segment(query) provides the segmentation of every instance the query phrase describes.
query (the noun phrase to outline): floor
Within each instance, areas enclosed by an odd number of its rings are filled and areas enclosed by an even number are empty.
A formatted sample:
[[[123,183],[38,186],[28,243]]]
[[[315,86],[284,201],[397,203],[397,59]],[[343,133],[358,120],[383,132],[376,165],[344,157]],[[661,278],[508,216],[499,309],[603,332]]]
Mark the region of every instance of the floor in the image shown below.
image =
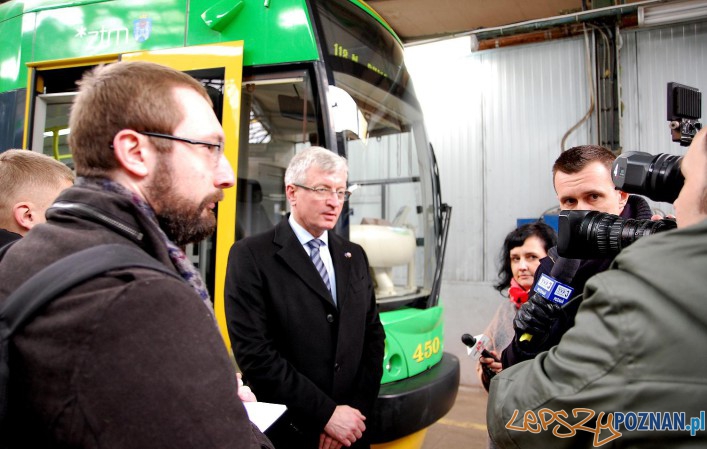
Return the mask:
[[[488,440],[485,415],[488,393],[481,388],[476,388],[460,386],[455,403],[449,413],[429,428],[424,444],[422,449],[486,449]]]

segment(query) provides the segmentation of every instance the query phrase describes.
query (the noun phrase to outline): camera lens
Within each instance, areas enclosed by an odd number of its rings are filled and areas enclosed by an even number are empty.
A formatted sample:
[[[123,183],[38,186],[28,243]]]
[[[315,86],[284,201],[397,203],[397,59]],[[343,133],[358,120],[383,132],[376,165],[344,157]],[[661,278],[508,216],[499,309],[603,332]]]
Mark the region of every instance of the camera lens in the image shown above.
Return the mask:
[[[652,162],[649,172],[651,177],[646,195],[654,201],[660,201],[672,203],[677,199],[684,183],[684,178],[680,168],[682,160],[682,156],[678,156],[666,154],[658,154]]]
[[[672,220],[660,220],[656,221],[648,220],[626,219],[611,214],[594,211],[561,211],[559,218],[558,248],[558,254],[563,257],[581,259],[588,259],[612,257],[641,237],[675,228],[677,224]]]
[[[628,246],[640,238],[662,231],[676,228],[676,222],[672,220],[651,220],[623,219],[619,217],[613,222],[609,232],[609,243],[606,255],[617,254],[624,248]]]
[[[616,187],[626,192],[644,195],[655,201],[673,203],[677,198],[684,183],[684,178],[681,172],[680,167],[682,156],[663,154],[654,155],[643,152],[626,152],[616,158],[612,170],[612,177]]]

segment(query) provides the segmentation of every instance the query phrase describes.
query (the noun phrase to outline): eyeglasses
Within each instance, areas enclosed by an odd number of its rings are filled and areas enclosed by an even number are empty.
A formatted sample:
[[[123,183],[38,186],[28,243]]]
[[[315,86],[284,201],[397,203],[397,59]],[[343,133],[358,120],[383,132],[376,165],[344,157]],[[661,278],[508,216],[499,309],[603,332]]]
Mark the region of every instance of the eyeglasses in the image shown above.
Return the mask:
[[[348,201],[351,195],[351,191],[335,190],[322,187],[315,188],[302,185],[298,184],[294,184],[295,186],[303,188],[308,190],[314,192],[315,196],[321,199],[326,199],[330,198],[332,194],[335,194],[340,201]]]
[[[212,154],[217,161],[223,153],[224,149],[224,142],[218,142],[216,143],[184,138],[172,135],[152,132],[137,132],[147,136],[166,139],[188,143],[194,145],[202,145],[206,147]]]

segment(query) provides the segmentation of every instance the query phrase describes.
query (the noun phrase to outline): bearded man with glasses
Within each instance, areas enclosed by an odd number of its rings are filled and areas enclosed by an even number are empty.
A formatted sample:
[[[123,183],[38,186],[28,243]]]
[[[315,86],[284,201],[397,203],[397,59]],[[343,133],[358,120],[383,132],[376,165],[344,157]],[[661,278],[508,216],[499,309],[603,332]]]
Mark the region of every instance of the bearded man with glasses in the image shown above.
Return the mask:
[[[227,324],[237,363],[259,400],[284,404],[289,408],[284,416],[266,432],[277,448],[313,448],[368,447],[365,419],[370,414],[380,386],[385,335],[379,319],[367,257],[362,248],[332,232],[350,192],[346,190],[348,170],[346,159],[322,147],[310,147],[293,157],[285,174],[286,195],[291,207],[291,215],[271,230],[236,242],[229,255],[225,292]]]
[[[40,310],[32,320],[13,334],[9,354],[9,423],[0,438],[2,447],[61,448],[272,448],[270,442],[252,425],[238,394],[238,383],[234,367],[217,328],[209,295],[200,274],[182,251],[184,245],[200,241],[215,230],[214,208],[226,189],[235,185],[234,171],[222,153],[224,134],[205,88],[191,76],[160,65],[142,62],[120,62],[90,70],[83,78],[71,111],[69,143],[77,173],[76,184],[63,192],[46,212],[47,223],[38,225],[7,252],[0,266],[0,303],[35,272],[70,254],[108,242],[141,251],[164,265],[164,272],[138,267],[112,269],[66,291]]]

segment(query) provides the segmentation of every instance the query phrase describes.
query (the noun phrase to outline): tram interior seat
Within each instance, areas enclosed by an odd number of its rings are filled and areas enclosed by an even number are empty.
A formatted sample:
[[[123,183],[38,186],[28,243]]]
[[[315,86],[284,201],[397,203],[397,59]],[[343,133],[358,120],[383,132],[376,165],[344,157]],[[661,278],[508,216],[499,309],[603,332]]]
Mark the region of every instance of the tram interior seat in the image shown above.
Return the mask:
[[[410,227],[402,226],[383,219],[375,218],[363,218],[361,224],[350,226],[350,240],[362,246],[366,252],[374,278],[376,297],[380,299],[404,294],[414,289],[414,260],[416,245],[416,240],[414,232]],[[396,286],[393,281],[393,269],[397,266],[407,266],[407,284],[401,288]]]
[[[236,233],[236,239],[250,236],[264,231],[270,229],[273,225],[262,203],[263,197],[262,187],[258,181],[253,179],[237,178],[237,197],[236,212],[237,216]]]

